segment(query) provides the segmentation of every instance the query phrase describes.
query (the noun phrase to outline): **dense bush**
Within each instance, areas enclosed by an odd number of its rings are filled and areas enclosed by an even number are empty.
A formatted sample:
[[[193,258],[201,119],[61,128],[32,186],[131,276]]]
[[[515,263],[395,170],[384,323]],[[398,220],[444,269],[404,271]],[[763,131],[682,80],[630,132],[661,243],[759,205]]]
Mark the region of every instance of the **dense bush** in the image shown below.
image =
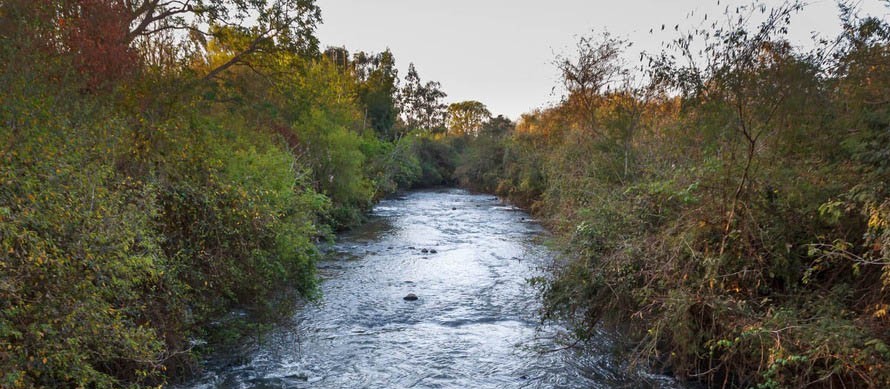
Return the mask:
[[[246,311],[257,326],[288,313],[293,297],[315,298],[317,242],[331,237],[334,230],[356,225],[376,199],[419,183],[423,170],[436,171],[413,136],[391,141],[394,128],[364,128],[360,119],[364,102],[356,90],[369,91],[367,81],[317,52],[312,35],[313,1],[244,3],[267,15],[257,21],[270,29],[282,29],[274,40],[254,35],[257,31],[213,24],[205,33],[184,38],[151,29],[128,31],[127,12],[154,12],[90,0],[60,3],[16,1],[0,2],[0,333],[0,387],[112,387],[157,385],[191,374],[197,360],[223,342],[237,340],[249,329],[227,318],[234,308]],[[381,100],[379,93],[398,92],[383,84],[374,104],[393,104],[394,96]],[[200,12],[219,11],[224,2],[210,0]],[[233,14],[212,13],[199,15],[218,21]],[[430,146],[430,158],[442,159],[445,152]],[[396,106],[374,108],[392,116]],[[296,7],[290,12],[275,12],[275,7]],[[180,19],[158,21],[179,27]],[[277,20],[280,15],[298,15],[297,19]]]
[[[271,137],[256,137],[241,128],[224,126],[225,119],[173,120],[151,124],[149,138],[133,129],[127,116],[112,105],[90,97],[70,99],[35,80],[22,79],[20,85],[30,93],[11,88],[4,91],[4,123],[14,123],[14,130],[2,132],[3,164],[0,192],[0,243],[4,254],[0,321],[2,328],[4,386],[113,385],[158,382],[168,364],[174,367],[189,345],[189,335],[234,304],[261,305],[285,281],[307,294],[314,290],[315,237],[320,233],[315,219],[329,208],[329,200],[315,192],[296,160]]]
[[[887,313],[890,266],[888,207],[890,97],[890,26],[878,19],[856,19],[848,9],[844,14],[845,32],[834,46],[812,53],[795,52],[780,36],[797,7],[792,5],[765,13],[768,22],[751,30],[743,22],[719,30],[721,40],[704,42],[710,56],[701,62],[679,63],[669,54],[652,58],[652,87],[634,89],[632,81],[607,89],[585,89],[567,82],[568,96],[562,104],[523,116],[510,136],[494,146],[488,139],[471,144],[456,172],[469,185],[489,190],[496,175],[497,192],[531,208],[555,230],[566,257],[541,281],[547,318],[572,322],[572,335],[583,340],[595,336],[602,325],[620,328],[631,336],[630,349],[639,361],[671,371],[679,377],[727,387],[885,387],[890,385],[890,317]],[[613,69],[612,57],[596,57],[611,50],[593,48],[590,38],[579,45],[581,58],[596,69]],[[679,50],[690,47],[693,37],[688,35],[674,43]],[[601,47],[617,47],[617,41],[607,36]]]
[[[457,155],[455,147],[451,143],[453,139],[438,139],[424,135],[417,134],[413,135],[409,135],[411,151],[416,157],[420,165],[420,173],[413,185],[420,187],[425,187],[442,185],[446,185],[454,182],[453,177]]]

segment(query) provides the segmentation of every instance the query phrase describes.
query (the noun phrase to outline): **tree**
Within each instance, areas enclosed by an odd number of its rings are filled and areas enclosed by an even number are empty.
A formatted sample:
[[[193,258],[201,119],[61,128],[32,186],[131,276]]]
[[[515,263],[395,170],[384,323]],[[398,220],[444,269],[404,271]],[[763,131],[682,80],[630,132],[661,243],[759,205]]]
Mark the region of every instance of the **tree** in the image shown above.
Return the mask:
[[[791,73],[800,61],[794,57],[792,47],[783,37],[788,32],[791,16],[803,8],[802,2],[794,1],[769,10],[762,5],[735,8],[739,17],[727,17],[728,25],[723,27],[713,24],[714,33],[702,31],[695,35],[690,34],[676,39],[671,45],[687,63],[677,65],[677,57],[666,52],[654,60],[654,79],[683,92],[687,99],[714,109],[702,111],[716,121],[722,121],[715,128],[730,132],[714,134],[718,138],[730,139],[722,146],[726,149],[727,183],[723,186],[732,190],[722,195],[726,209],[719,254],[724,253],[741,211],[745,210],[744,202],[751,190],[758,151],[765,138],[776,130],[781,114],[795,114],[787,109],[787,100],[794,94],[801,94],[805,89],[794,85],[802,80]],[[748,27],[753,16],[759,12],[765,15],[765,20],[752,30]],[[697,56],[694,52],[695,38],[701,38],[704,47]],[[743,144],[742,161],[736,161],[738,140]]]
[[[507,134],[515,128],[515,123],[508,118],[502,115],[498,115],[497,117],[489,118],[483,125],[480,132],[480,135],[484,135],[501,136]]]
[[[132,54],[130,49],[137,40],[152,40],[161,32],[180,31],[180,40],[192,40],[205,47],[210,38],[220,39],[233,34],[247,38],[240,51],[232,55],[228,60],[209,70],[206,78],[212,78],[235,64],[247,62],[252,54],[287,51],[314,56],[318,50],[318,42],[314,34],[316,24],[321,21],[320,10],[312,0],[40,0],[31,2],[13,1],[3,3],[3,16],[16,18],[12,23],[27,25],[32,41],[42,40],[50,42],[47,46],[75,55],[85,74],[95,71],[115,73],[120,71],[121,56],[131,60]],[[9,19],[2,24],[11,24]]]
[[[617,38],[606,32],[600,37],[586,36],[579,39],[574,57],[557,56],[555,63],[560,71],[562,84],[568,94],[565,102],[574,109],[582,118],[581,126],[595,135],[601,135],[597,122],[596,108],[600,101],[602,94],[609,85],[614,82],[625,72],[620,56],[623,50],[630,45],[625,40]]]
[[[400,91],[400,110],[403,116],[403,120],[408,129],[420,129],[429,132],[443,132],[445,127],[446,105],[441,101],[447,96],[441,89],[441,83],[430,81],[423,84],[412,62],[406,75],[405,84]]]
[[[485,123],[491,118],[491,114],[487,108],[483,103],[476,101],[462,101],[464,102],[452,103],[448,108],[448,135],[468,135],[477,136]]]
[[[105,83],[115,81],[132,72],[138,67],[138,59],[135,51],[129,45],[130,41],[127,36],[130,20],[130,14],[124,3],[119,1],[91,0],[79,0],[51,1],[47,0],[27,1],[15,0],[0,3],[0,29],[6,39],[11,38],[20,42],[22,48],[28,47],[52,55],[70,55],[74,68],[86,78],[86,88],[94,89]]]
[[[343,72],[345,72],[351,67],[352,63],[350,60],[350,54],[348,50],[344,47],[329,47],[324,51],[323,56],[337,66],[337,68]]]
[[[364,120],[377,134],[385,139],[395,139],[394,127],[399,113],[397,104],[399,79],[398,78],[398,71],[395,66],[395,58],[389,49],[381,53],[375,54],[359,52],[354,55],[352,64],[353,72],[357,79],[358,85],[358,99],[365,109]]]

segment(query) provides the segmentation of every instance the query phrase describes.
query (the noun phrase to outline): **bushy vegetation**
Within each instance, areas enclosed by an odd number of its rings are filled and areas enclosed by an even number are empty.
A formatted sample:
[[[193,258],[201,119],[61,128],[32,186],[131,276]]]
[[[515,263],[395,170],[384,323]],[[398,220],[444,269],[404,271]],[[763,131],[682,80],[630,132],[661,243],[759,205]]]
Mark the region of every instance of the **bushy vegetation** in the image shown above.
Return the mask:
[[[788,4],[776,9],[744,8],[728,17],[730,25],[714,25],[697,34],[684,34],[663,54],[644,57],[645,78],[627,70],[621,59],[627,43],[611,35],[582,38],[576,54],[557,59],[567,94],[561,104],[524,115],[509,136],[470,143],[456,171],[461,183],[495,192],[527,206],[551,225],[565,249],[565,259],[549,278],[542,279],[547,318],[572,322],[573,337],[589,340],[602,325],[621,328],[631,337],[630,347],[637,359],[681,377],[721,387],[890,387],[890,239],[888,180],[890,149],[890,25],[881,19],[855,17],[855,9],[841,6],[844,34],[809,53],[794,49],[782,36],[800,6]]]
[[[890,72],[890,25],[883,19],[857,17],[854,8],[840,6],[844,33],[807,53],[791,46],[783,36],[801,5],[741,7],[726,25],[712,24],[673,41],[663,54],[643,56],[643,73],[630,71],[623,57],[629,43],[611,35],[581,38],[575,54],[556,58],[566,96],[558,105],[526,114],[515,124],[471,100],[446,106],[439,83],[421,80],[413,64],[401,81],[392,52],[350,54],[344,47],[320,51],[313,33],[321,13],[312,0],[205,0],[196,8],[185,2],[94,0],[6,0],[0,8],[0,387],[109,387],[159,385],[188,375],[199,357],[243,329],[227,315],[236,306],[251,313],[251,320],[280,316],[280,299],[316,296],[317,243],[359,222],[373,202],[403,188],[452,184],[502,195],[534,212],[552,227],[566,255],[543,280],[544,318],[569,321],[575,339],[589,340],[603,324],[626,332],[637,359],[685,378],[725,387],[890,387]]]
[[[409,128],[398,115],[413,112],[403,107],[392,53],[350,55],[342,49],[320,53],[312,33],[320,15],[312,0],[273,1],[210,0],[195,8],[180,2],[75,0],[71,1],[0,1],[0,378],[0,387],[110,387],[155,385],[187,376],[201,356],[225,340],[239,338],[242,327],[228,319],[235,306],[251,313],[250,320],[274,319],[281,309],[280,299],[316,296],[316,244],[337,230],[357,224],[374,201],[401,188],[443,182],[446,176],[428,167],[423,155],[449,158],[423,140],[430,128]],[[444,93],[436,89],[428,103],[436,106]]]

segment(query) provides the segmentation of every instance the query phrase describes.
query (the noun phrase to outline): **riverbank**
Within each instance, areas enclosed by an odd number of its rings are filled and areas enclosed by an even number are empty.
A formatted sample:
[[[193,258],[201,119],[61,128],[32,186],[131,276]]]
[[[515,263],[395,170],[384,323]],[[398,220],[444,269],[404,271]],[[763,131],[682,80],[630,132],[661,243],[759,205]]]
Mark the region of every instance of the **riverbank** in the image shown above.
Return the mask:
[[[130,35],[133,19],[159,9],[130,2],[82,1],[64,2],[3,1],[0,5],[0,328],[0,387],[144,387],[174,382],[193,372],[195,362],[214,347],[256,332],[252,325],[228,314],[241,306],[260,322],[280,316],[278,299],[316,296],[318,245],[338,231],[360,223],[366,211],[386,194],[416,185],[441,183],[442,175],[423,156],[437,156],[427,149],[431,131],[396,123],[396,75],[379,61],[393,63],[392,52],[360,55],[366,73],[375,77],[373,85],[336,61],[311,42],[318,17],[314,2],[248,2],[239,14],[169,2],[164,7],[184,6],[177,12],[163,12],[154,22],[165,26]],[[217,28],[192,35],[160,35],[186,13],[198,19],[197,11],[215,15],[220,26],[234,26],[239,15],[301,15],[301,26],[268,25],[282,41],[263,40],[263,47],[242,44],[254,31]],[[366,96],[373,91],[374,115],[368,115]],[[229,3],[215,1],[213,7],[225,7]],[[299,48],[283,41],[309,44]]]
[[[887,189],[887,104],[870,104],[889,96],[884,68],[888,65],[887,42],[859,46],[844,57],[856,71],[822,78],[802,69],[820,69],[798,54],[768,52],[766,42],[741,41],[725,50],[751,50],[778,62],[754,62],[749,69],[721,68],[727,72],[682,95],[636,95],[634,90],[612,91],[590,97],[598,103],[592,111],[572,100],[525,115],[511,134],[480,136],[464,154],[455,171],[462,184],[499,195],[521,204],[551,227],[568,261],[543,283],[545,319],[569,321],[579,342],[595,337],[600,326],[619,327],[632,345],[634,358],[659,364],[680,378],[715,387],[890,387],[890,293],[890,202]],[[734,76],[747,80],[744,86],[733,84]],[[883,80],[863,87],[861,80]],[[764,116],[747,112],[772,112],[769,120]],[[864,60],[872,71],[859,66]]]

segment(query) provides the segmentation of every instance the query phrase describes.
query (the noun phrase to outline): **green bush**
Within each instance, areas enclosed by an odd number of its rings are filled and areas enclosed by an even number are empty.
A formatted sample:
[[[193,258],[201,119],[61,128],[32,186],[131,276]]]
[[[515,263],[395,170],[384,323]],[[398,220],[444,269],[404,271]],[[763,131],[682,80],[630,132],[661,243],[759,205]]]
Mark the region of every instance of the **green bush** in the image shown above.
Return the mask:
[[[2,122],[13,125],[0,132],[3,145],[0,178],[0,311],[0,383],[3,387],[148,385],[163,382],[168,373],[192,362],[190,339],[203,333],[210,322],[237,305],[263,312],[284,283],[311,297],[315,291],[314,262],[318,255],[314,240],[326,233],[316,219],[330,209],[329,199],[313,190],[309,173],[275,137],[259,136],[238,126],[238,121],[197,115],[195,120],[133,120],[113,105],[93,97],[66,98],[35,80],[17,85],[30,91],[6,89]]]

